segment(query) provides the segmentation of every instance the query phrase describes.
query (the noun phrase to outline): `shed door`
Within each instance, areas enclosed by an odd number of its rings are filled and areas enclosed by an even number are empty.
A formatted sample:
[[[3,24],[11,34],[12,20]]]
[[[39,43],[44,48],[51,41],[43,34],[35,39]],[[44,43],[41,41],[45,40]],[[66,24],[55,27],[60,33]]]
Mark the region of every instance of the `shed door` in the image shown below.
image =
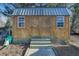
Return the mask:
[[[45,37],[50,36],[51,26],[50,28],[51,24],[51,23],[50,19],[51,21],[50,17],[46,16],[41,16],[39,19],[39,23],[40,35],[43,36],[47,36]]]
[[[31,24],[31,28],[32,32],[31,30],[32,34],[31,32],[32,36],[41,36],[45,37],[46,35],[46,37],[49,36],[50,36],[51,28],[51,21],[50,17],[44,16],[31,16],[30,20]]]
[[[39,21],[38,17],[33,16],[32,15],[30,20],[31,22],[31,33],[32,31],[31,35],[34,36],[39,36]]]

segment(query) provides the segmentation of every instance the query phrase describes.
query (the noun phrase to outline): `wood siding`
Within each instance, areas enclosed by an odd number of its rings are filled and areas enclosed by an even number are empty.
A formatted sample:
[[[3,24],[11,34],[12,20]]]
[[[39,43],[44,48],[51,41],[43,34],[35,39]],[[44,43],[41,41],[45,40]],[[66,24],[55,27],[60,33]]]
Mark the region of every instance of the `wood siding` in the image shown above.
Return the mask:
[[[60,39],[65,39],[69,38],[70,33],[69,30],[70,32],[69,27],[69,16],[65,16],[64,19],[65,19],[64,28],[57,28],[56,25],[56,16],[54,22],[55,23],[54,26],[53,33],[54,31],[54,36],[55,36]]]
[[[65,16],[64,19],[65,19],[65,23],[64,28],[57,28],[56,25],[56,16],[25,16],[25,28],[17,28],[17,22],[18,16],[14,16],[16,17],[13,17],[13,24],[12,29],[12,33],[15,39],[28,38],[26,37],[33,36],[54,36],[60,39],[69,38],[69,16]]]

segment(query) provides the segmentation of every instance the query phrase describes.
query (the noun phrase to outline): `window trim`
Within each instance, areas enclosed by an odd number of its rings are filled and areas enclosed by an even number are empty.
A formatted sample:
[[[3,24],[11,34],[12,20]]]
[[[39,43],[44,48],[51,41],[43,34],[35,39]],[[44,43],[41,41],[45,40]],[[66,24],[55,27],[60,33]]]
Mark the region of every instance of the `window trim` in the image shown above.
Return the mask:
[[[64,16],[56,16],[56,28],[64,28],[65,22]],[[58,27],[57,25],[59,21],[57,21],[58,17],[62,17],[63,26],[62,27]]]
[[[17,28],[25,28],[25,16],[18,16],[17,23]],[[22,27],[19,26],[19,18],[22,17],[24,18],[24,26]]]

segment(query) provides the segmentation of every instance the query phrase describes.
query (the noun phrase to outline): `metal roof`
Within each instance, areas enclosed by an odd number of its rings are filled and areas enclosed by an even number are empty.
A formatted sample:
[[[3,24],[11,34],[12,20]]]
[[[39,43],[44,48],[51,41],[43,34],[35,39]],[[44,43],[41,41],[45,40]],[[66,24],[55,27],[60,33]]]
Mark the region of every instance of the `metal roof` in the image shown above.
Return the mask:
[[[35,8],[31,7],[33,8],[21,8],[15,9],[12,15],[15,15],[13,16],[18,15],[70,15],[68,10],[70,9],[66,8]]]

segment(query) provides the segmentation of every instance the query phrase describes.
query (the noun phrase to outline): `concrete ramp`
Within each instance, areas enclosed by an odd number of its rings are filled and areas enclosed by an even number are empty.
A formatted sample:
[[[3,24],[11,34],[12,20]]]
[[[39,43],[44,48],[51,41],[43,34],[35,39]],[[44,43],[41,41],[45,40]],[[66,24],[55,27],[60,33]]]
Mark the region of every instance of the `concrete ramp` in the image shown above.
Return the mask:
[[[48,38],[40,38],[42,39],[38,38],[33,39],[35,38],[33,38],[31,41],[30,48],[28,48],[25,54],[25,56],[55,56],[54,50],[52,48],[52,44],[50,39]]]
[[[35,48],[37,49],[30,49],[26,52],[25,56],[55,56],[54,50],[51,48],[37,48],[39,49]]]

